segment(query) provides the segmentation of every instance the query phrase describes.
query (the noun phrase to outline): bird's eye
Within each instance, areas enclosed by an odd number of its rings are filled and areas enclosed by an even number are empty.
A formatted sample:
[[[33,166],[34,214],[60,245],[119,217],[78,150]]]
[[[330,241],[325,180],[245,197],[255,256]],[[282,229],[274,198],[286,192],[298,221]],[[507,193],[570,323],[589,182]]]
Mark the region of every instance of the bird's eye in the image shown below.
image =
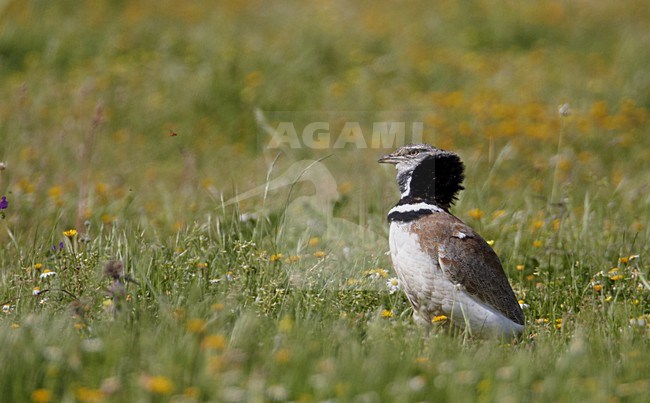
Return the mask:
[[[409,155],[413,156],[419,154],[419,150],[412,150],[410,151],[409,151],[407,155]]]

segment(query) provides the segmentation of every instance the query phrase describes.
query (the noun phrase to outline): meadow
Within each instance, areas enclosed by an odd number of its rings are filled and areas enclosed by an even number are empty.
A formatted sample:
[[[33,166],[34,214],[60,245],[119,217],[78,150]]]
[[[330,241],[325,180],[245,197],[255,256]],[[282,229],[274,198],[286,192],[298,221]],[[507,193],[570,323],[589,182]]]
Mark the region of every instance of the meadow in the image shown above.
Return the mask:
[[[642,402],[650,396],[650,271],[648,266],[650,201],[650,8],[646,1],[606,2],[576,0],[535,2],[507,1],[372,2],[150,1],[0,0],[0,198],[0,402],[389,401],[547,401]],[[480,340],[466,334],[450,334],[443,317],[428,334],[412,322],[407,298],[393,287],[385,214],[399,198],[393,170],[375,162],[397,144],[372,143],[373,124],[387,119],[406,122],[408,141],[413,122],[421,122],[423,141],[457,152],[466,163],[466,188],[452,211],[487,238],[499,255],[518,299],[526,306],[526,333],[516,341]],[[270,147],[273,130],[282,122],[296,124],[299,144]],[[352,141],[339,148],[333,144],[351,121],[359,124],[366,147]],[[301,129],[311,122],[327,122],[330,135],[306,144]]]

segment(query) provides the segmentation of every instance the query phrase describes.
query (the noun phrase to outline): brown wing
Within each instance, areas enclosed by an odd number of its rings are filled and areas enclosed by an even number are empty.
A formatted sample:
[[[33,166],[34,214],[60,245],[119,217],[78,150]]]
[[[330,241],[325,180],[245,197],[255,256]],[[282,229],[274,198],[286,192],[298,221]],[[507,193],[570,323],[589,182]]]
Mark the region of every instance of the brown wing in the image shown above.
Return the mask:
[[[441,267],[453,282],[460,285],[470,294],[474,296],[479,300],[493,307],[518,324],[524,324],[524,317],[521,309],[501,265],[499,258],[485,240],[455,216],[445,213],[436,213],[423,218],[416,224],[414,229],[418,232],[421,246],[433,256],[437,256]]]

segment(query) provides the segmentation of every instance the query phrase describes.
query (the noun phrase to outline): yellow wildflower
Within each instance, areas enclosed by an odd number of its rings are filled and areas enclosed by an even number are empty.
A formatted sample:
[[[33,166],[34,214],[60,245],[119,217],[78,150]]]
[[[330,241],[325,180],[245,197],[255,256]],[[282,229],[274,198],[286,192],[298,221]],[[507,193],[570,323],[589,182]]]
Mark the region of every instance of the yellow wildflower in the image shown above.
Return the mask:
[[[321,258],[325,257],[326,253],[323,251],[318,251],[313,254],[313,255],[318,258]]]
[[[485,214],[483,211],[477,208],[475,208],[468,211],[468,215],[472,218],[478,220],[480,220]]]
[[[144,389],[153,394],[164,395],[168,395],[172,393],[174,389],[174,384],[169,378],[162,376],[143,376],[141,379],[141,384]]]
[[[71,238],[77,235],[77,230],[75,229],[70,229],[63,232],[64,236]]]
[[[189,332],[194,333],[203,333],[205,330],[206,326],[206,322],[202,319],[194,318],[196,319],[189,319],[186,324],[186,328]]]
[[[518,265],[516,265],[516,270],[519,271],[523,271],[525,267],[524,265],[520,264]]]
[[[275,262],[280,260],[285,256],[281,253],[276,253],[278,254],[273,254],[271,255],[269,260],[272,262]]]
[[[218,334],[212,334],[214,335],[209,335],[204,338],[201,343],[201,348],[205,350],[215,350],[219,351],[224,349],[227,345],[227,340],[225,336]]]
[[[308,244],[313,247],[318,245],[320,242],[320,238],[316,237],[312,237],[311,239],[310,237]]]
[[[52,393],[53,392],[48,389],[37,389],[32,392],[32,393],[31,397],[33,402],[36,403],[46,403],[51,401],[52,399]]]
[[[535,240],[532,244],[533,247],[538,248],[542,247],[543,246],[543,242],[540,240]]]
[[[277,351],[274,356],[275,360],[279,363],[286,363],[290,361],[291,357],[291,351],[286,348],[282,348]]]
[[[431,321],[433,322],[431,323],[440,323],[444,322],[448,320],[448,317],[445,315],[436,315],[438,316],[434,316]]]
[[[293,322],[291,318],[287,317],[284,318],[280,320],[278,328],[279,328],[280,332],[285,333],[286,333],[290,332],[293,326]]]
[[[604,287],[600,284],[594,284],[593,287],[594,291],[599,292],[601,292],[603,288]]]
[[[394,316],[393,311],[384,309],[383,311],[382,309],[381,316],[384,318],[391,318]]]
[[[82,402],[87,403],[99,402],[103,401],[104,395],[102,391],[98,389],[94,389],[83,387],[79,387],[75,392],[76,399]]]
[[[38,263],[34,264],[34,269],[39,270],[41,270],[43,268],[43,264],[41,263]]]

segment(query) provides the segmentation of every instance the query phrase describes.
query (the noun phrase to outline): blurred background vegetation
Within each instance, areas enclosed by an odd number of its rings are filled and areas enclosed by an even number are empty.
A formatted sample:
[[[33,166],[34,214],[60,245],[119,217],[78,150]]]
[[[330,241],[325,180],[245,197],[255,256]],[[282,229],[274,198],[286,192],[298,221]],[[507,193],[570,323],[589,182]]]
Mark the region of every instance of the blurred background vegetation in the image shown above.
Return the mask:
[[[0,194],[10,202],[0,226],[3,314],[0,318],[4,371],[0,394],[15,399],[97,401],[108,397],[150,399],[176,393],[189,400],[294,399],[431,399],[536,400],[560,400],[569,393],[595,400],[640,399],[650,391],[647,360],[650,305],[643,260],[648,251],[650,195],[650,7],[645,0],[619,2],[571,1],[508,1],[312,2],[121,0],[72,1],[0,0],[0,163]],[[385,212],[398,199],[393,171],[375,164],[382,148],[266,149],[270,137],[254,114],[262,110],[272,126],[276,116],[332,121],[332,142],[345,121],[362,116],[365,125],[386,113],[422,117],[425,141],[460,153],[467,166],[466,188],[454,212],[493,242],[519,298],[527,304],[529,351],[488,344],[470,344],[422,335],[408,324],[409,306],[400,294],[365,293],[384,285],[391,268],[387,256]],[[296,197],[318,195],[324,176],[239,203],[232,212],[223,203],[290,170],[298,160],[324,158],[334,216],[376,235],[357,256],[346,249],[360,234],[331,240],[300,210],[293,217],[285,243],[277,243],[284,209]],[[109,259],[120,259],[142,286],[129,293],[130,315],[114,316],[100,266]],[[351,293],[290,294],[287,270],[292,267],[326,276],[335,270]],[[48,286],[70,290],[75,298],[66,295],[32,298],[32,288]],[[87,312],[69,319],[71,298]],[[103,341],[97,352],[85,339]],[[571,107],[565,117],[557,109],[565,103]],[[62,237],[63,231],[75,228],[79,235]],[[371,126],[362,126],[370,144]],[[42,277],[46,268],[59,273]]]

